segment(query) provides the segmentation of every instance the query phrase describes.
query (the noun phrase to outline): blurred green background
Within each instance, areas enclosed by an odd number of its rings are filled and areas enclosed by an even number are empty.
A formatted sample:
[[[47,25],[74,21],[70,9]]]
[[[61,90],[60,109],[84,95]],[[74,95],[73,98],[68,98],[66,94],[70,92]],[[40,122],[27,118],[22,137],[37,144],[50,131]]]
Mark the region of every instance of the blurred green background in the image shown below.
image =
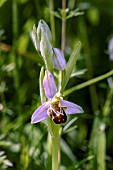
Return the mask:
[[[39,90],[39,75],[41,67],[44,63],[36,51],[30,37],[30,32],[34,24],[37,25],[40,19],[44,19],[51,29],[51,17],[53,17],[55,24],[55,37],[54,46],[60,49],[61,47],[61,31],[62,21],[60,20],[62,4],[61,0],[0,0],[0,170],[6,169],[10,170],[44,170],[48,169],[50,161],[48,161],[47,128],[43,122],[35,125],[31,125],[31,116],[35,109],[41,104]],[[76,129],[62,135],[61,144],[61,170],[113,170],[113,96],[113,83],[112,76],[108,77],[96,83],[71,93],[67,96],[65,98],[80,105],[84,109],[84,113],[81,115],[77,115],[77,119],[73,124],[78,126]],[[73,50],[75,44],[80,40],[82,45],[80,55],[75,68],[75,71],[80,71],[81,69],[83,73],[71,78],[66,88],[68,89],[72,87],[102,75],[112,70],[113,64],[113,58],[111,58],[108,49],[108,45],[113,33],[113,0],[66,0],[66,6],[69,10],[67,16],[73,12],[77,8],[79,8],[79,12],[84,12],[84,14],[78,16],[74,16],[68,19],[66,23],[66,36],[65,57],[67,61]],[[51,12],[51,5],[53,3],[55,13]],[[72,115],[68,117],[68,122],[76,116]]]

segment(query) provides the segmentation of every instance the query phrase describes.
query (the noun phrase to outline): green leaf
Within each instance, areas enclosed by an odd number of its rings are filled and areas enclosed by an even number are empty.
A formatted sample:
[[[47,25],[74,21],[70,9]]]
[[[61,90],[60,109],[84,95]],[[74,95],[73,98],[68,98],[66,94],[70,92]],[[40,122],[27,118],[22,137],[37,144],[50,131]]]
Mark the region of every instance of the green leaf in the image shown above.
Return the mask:
[[[0,0],[0,8],[4,3],[8,0]]]
[[[63,129],[63,133],[64,132],[75,122],[78,118],[79,117],[74,117],[73,119],[69,121]]]
[[[60,19],[62,19],[61,15],[58,13],[60,12],[54,11],[49,12],[54,15],[56,17]]]
[[[113,81],[111,77],[109,77],[108,80],[109,86],[110,88],[107,95],[105,103],[103,107],[103,112],[102,112],[105,117],[108,116],[111,110],[110,107],[111,101],[112,103],[113,91]]]
[[[61,90],[61,92],[63,92],[69,80],[72,73],[74,67],[77,61],[80,50],[81,44],[80,40],[75,46],[75,48],[70,57],[68,62],[66,66],[65,72],[65,76],[63,78]]]
[[[98,133],[97,144],[97,158],[98,170],[106,170],[106,163],[105,159],[106,155],[106,140],[105,131],[100,131],[99,135]]]
[[[81,70],[80,70],[71,74],[71,78],[77,76],[79,76],[83,74],[87,71],[87,69],[83,69]]]
[[[75,125],[69,128],[65,131],[64,132],[63,134],[69,133],[71,131],[77,128],[77,125]]]
[[[71,19],[69,18],[75,17],[81,15],[83,15],[85,13],[83,12],[71,11],[70,14],[65,18],[67,19]]]
[[[76,160],[76,158],[72,151],[70,147],[65,141],[65,139],[64,141],[62,137],[60,141],[61,149],[61,150],[67,155],[69,159],[75,162]]]
[[[80,166],[81,166],[87,162],[94,159],[95,156],[93,155],[91,155],[75,163],[75,165],[73,165],[69,166],[66,170],[81,170]],[[88,167],[87,170],[89,170]]]
[[[106,78],[111,76],[112,74],[113,76],[113,70],[109,71],[109,72],[97,77],[92,79],[80,84],[75,86],[71,88],[66,90],[63,94],[63,96],[69,95],[71,93],[77,90],[79,90],[86,87],[98,82],[104,79],[106,79]]]
[[[105,128],[105,122],[104,124],[103,119],[98,116],[96,117],[95,118],[93,124],[91,135],[89,143],[89,155],[94,155],[95,157],[94,159],[89,162],[89,169],[95,169],[102,170],[100,169],[105,170],[106,170],[106,164],[105,160],[106,154],[106,143]]]

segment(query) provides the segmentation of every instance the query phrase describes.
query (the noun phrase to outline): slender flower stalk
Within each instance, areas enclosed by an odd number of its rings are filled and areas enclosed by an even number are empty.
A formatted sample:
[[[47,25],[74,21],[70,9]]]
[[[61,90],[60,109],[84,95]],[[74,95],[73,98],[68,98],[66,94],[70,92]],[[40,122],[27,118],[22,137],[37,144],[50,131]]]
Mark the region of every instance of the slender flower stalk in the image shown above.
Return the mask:
[[[59,170],[60,165],[59,160],[59,149],[60,137],[59,133],[60,125],[55,125],[54,123],[53,130],[54,134],[54,138],[52,138],[52,170]]]

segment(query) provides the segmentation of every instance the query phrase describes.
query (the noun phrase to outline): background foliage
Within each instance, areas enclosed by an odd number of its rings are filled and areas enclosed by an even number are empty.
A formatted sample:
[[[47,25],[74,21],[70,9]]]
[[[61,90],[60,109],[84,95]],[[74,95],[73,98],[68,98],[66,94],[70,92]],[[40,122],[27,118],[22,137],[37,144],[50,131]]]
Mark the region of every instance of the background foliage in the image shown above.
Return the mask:
[[[60,0],[54,2],[54,12],[50,13],[51,0],[1,0],[0,3],[0,118],[0,169],[25,170],[33,170],[37,169],[44,170],[49,166],[48,155],[47,136],[47,127],[43,122],[35,125],[31,125],[31,116],[36,107],[40,105],[39,82],[39,77],[40,69],[43,64],[42,60],[37,53],[30,38],[30,32],[34,24],[38,24],[39,19],[44,19],[48,24],[51,27],[50,15],[55,15],[55,34],[56,40],[54,44],[56,48],[61,48],[61,18],[60,20],[62,4]],[[84,110],[84,114],[77,116],[73,124],[77,126],[77,128],[69,132],[62,135],[61,144],[61,170],[71,170],[75,169],[88,170],[113,170],[113,147],[112,143],[113,139],[113,108],[112,101],[113,87],[112,76],[89,86],[77,90],[65,97],[67,99],[80,105]],[[75,44],[79,41],[81,41],[82,45],[80,56],[74,71],[78,71],[82,70],[83,74],[80,74],[71,78],[66,88],[69,89],[88,80],[109,72],[113,66],[113,61],[110,57],[108,51],[108,43],[113,33],[113,1],[109,0],[75,0],[67,0],[67,8],[70,8],[66,15],[73,14],[71,12],[78,8],[85,13],[84,14],[76,17],[74,11],[73,16],[69,18],[66,23],[66,39],[65,56],[67,61],[73,50]],[[71,116],[68,118],[68,122],[75,117]]]

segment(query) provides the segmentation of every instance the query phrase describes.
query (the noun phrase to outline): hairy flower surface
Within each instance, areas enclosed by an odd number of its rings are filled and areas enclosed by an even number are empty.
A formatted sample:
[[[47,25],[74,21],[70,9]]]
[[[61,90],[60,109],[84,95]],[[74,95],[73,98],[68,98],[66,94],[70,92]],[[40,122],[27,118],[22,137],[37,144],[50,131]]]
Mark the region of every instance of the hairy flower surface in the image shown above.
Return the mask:
[[[83,111],[83,109],[78,105],[68,101],[62,99],[61,95],[57,90],[53,75],[48,71],[46,71],[45,74],[43,82],[43,84],[46,96],[48,99],[48,101],[44,103],[38,108],[35,111],[32,116],[31,123],[37,123],[42,121],[49,117],[53,120],[54,123],[58,124],[65,123],[67,119],[67,114],[73,114],[82,113]]]

